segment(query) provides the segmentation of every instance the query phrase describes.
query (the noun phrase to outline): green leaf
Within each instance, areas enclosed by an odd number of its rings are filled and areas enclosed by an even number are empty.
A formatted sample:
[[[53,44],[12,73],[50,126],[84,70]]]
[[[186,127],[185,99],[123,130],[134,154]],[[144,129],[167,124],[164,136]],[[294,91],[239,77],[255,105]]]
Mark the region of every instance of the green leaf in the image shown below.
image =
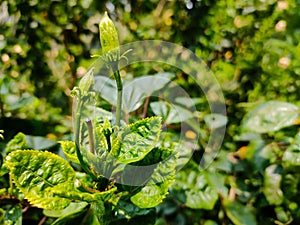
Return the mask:
[[[22,225],[22,207],[19,205],[13,205],[15,206],[10,206],[2,213],[4,213],[3,217],[4,215],[3,221],[1,221],[1,214],[0,217],[0,223],[6,225],[11,225],[9,224],[16,225]]]
[[[204,209],[211,210],[213,209],[215,204],[218,199],[218,192],[213,188],[209,186],[207,186],[207,187],[201,190],[193,189],[186,191],[186,199],[187,197],[186,204],[187,206],[194,209]]]
[[[141,208],[149,208],[154,207],[161,203],[168,193],[169,188],[175,179],[175,171],[177,157],[174,152],[169,152],[169,156],[163,161],[158,164],[150,178],[148,183],[136,194],[129,199],[136,205]]]
[[[76,151],[76,147],[74,142],[70,141],[60,141],[59,144],[60,142],[63,151],[66,157],[71,161],[75,163],[80,164],[80,163],[77,157]]]
[[[27,139],[28,146],[30,149],[41,150],[48,149],[56,145],[57,143],[57,142],[47,138],[38,136],[26,135],[26,141]]]
[[[277,165],[271,165],[265,169],[264,178],[263,192],[269,204],[274,205],[279,205],[283,203],[284,197],[282,190],[280,189],[281,185],[282,176],[280,173],[280,171]]]
[[[120,201],[114,210],[115,214],[113,220],[115,220],[109,224],[112,225],[117,225],[121,224],[132,225],[136,225],[140,224],[147,225],[151,225],[155,224],[156,218],[156,212],[155,208],[147,209],[142,209],[129,202]]]
[[[212,172],[207,172],[200,170],[196,167],[197,168],[192,168],[193,164],[189,164],[190,167],[186,167],[185,169],[180,171],[177,173],[176,180],[175,184],[173,185],[174,193],[182,193],[184,190],[184,198],[180,197],[181,201],[184,201],[185,205],[193,209],[205,209],[210,210],[214,208],[214,206],[219,198],[218,193],[218,189],[221,193],[226,191],[224,185],[224,180],[218,181],[214,180],[218,178],[213,176]],[[217,189],[213,186],[217,183],[222,186]]]
[[[204,119],[205,122],[211,130],[217,129],[222,127],[226,126],[228,120],[226,116],[219,114],[209,114],[205,116]]]
[[[299,169],[300,167],[300,131],[296,136],[293,142],[286,150],[283,155],[282,162],[283,160],[283,164],[286,168],[293,169]]]
[[[225,198],[223,202],[224,204],[226,214],[231,221],[232,221],[234,225],[255,225],[257,224],[256,219],[252,211],[247,207],[243,205],[236,201],[231,201],[226,199]]]
[[[91,208],[87,207],[89,203],[72,203],[65,209],[57,211],[49,210],[44,210],[44,214],[49,217],[59,217],[58,219],[54,221],[51,225],[64,225],[68,224],[89,225],[99,225],[99,223],[96,215],[97,215]]]
[[[36,136],[26,135],[20,132],[16,135],[15,135],[13,139],[9,141],[6,147],[6,150],[5,150],[7,154],[13,151],[18,150],[32,149],[39,150],[51,148],[57,144],[57,142],[44,137]]]
[[[59,217],[66,216],[80,212],[84,210],[88,204],[89,203],[84,202],[74,203],[76,202],[71,202],[69,206],[63,209],[59,210],[55,210],[47,209],[49,210],[44,209],[43,212],[45,216],[50,217]]]
[[[183,121],[187,120],[194,117],[193,113],[185,108],[175,104],[170,104],[166,102],[160,101],[156,102],[152,102],[151,101],[150,106],[155,115],[160,116],[162,117],[165,123],[170,124],[175,123],[179,123]]]
[[[152,76],[144,76],[136,78],[129,82],[125,80],[123,82],[123,109],[127,112],[131,112],[139,108],[142,104],[146,97],[151,96],[152,93],[162,88],[171,81],[174,76],[174,73],[158,73]],[[115,81],[103,76],[95,76],[95,90],[99,90],[102,97],[113,105],[116,106],[117,99],[115,94],[112,94],[117,92],[116,82]]]
[[[16,150],[28,149],[29,147],[28,143],[26,139],[26,137],[23,133],[19,132],[18,134],[14,136],[14,138],[10,140],[7,144],[5,151],[7,154]]]
[[[174,77],[174,74],[168,73],[159,73],[152,76],[144,76],[137,78],[134,79],[130,82],[126,82],[124,86],[124,92],[123,96],[124,102],[124,110],[127,112],[131,112],[139,108],[142,104],[146,97],[151,96],[153,92],[154,92],[161,89],[169,83],[170,83],[172,77]]]
[[[111,152],[112,155],[117,158],[120,162],[127,163],[135,162],[140,160],[143,158],[151,151],[158,141],[160,135],[161,129],[161,117],[152,117],[141,120],[134,123],[124,127],[120,132],[116,141],[115,142]]]
[[[74,189],[75,172],[69,164],[62,158],[50,152],[43,152],[31,150],[20,150],[10,153],[6,158],[7,164],[11,172],[11,176],[19,190],[23,192],[25,197],[32,204],[38,207],[46,209],[62,209],[66,207],[70,204],[70,200],[54,196],[53,189],[60,189],[64,192]]]
[[[247,131],[252,131],[258,133],[264,133],[273,132],[289,126],[294,125],[295,121],[298,117],[298,106],[289,103],[278,101],[270,101],[265,103],[264,103],[256,108],[249,112],[243,120],[242,125],[242,130]]]
[[[86,192],[81,192],[75,189],[72,189],[68,191],[65,190],[60,187],[56,187],[58,188],[52,188],[52,193],[56,196],[63,197],[61,198],[66,198],[74,200],[85,201],[91,203],[100,203],[108,201],[112,198],[117,189],[118,188],[114,187],[108,190],[104,191],[96,191],[92,193]]]

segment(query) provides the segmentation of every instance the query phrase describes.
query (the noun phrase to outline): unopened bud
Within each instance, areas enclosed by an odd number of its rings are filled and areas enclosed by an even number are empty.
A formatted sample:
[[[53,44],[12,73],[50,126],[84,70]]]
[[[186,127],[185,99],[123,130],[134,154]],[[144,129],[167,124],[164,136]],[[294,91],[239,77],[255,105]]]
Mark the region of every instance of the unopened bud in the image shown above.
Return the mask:
[[[99,26],[100,32],[100,40],[102,48],[102,54],[106,55],[109,54],[109,58],[113,61],[117,61],[119,58],[119,45],[118,34],[114,24],[113,23],[112,21],[108,16],[106,11],[104,16],[100,22]]]

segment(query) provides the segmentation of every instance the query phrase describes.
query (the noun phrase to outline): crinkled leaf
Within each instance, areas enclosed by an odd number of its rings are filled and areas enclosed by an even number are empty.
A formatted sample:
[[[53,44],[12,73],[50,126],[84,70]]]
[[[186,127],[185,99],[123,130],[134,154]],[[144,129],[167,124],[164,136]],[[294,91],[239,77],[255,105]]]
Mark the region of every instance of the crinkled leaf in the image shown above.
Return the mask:
[[[125,167],[122,172],[122,176],[121,178],[123,183],[129,184],[131,186],[142,186],[146,184],[149,180],[153,173],[158,163],[163,161],[169,157],[170,155],[174,154],[174,151],[166,148],[158,148],[156,147],[141,160],[137,162],[131,164]]]
[[[242,130],[248,131],[252,131],[258,133],[262,133],[273,132],[285,127],[289,126],[294,125],[295,121],[298,117],[298,106],[289,103],[278,101],[270,101],[265,103],[264,103],[256,108],[249,112],[243,120],[242,125]]]
[[[112,155],[117,158],[120,162],[127,163],[135,162],[140,160],[143,158],[151,151],[158,141],[160,135],[161,127],[161,117],[153,117],[140,120],[134,123],[124,127],[120,132],[118,136],[118,139],[113,142],[115,142],[113,148],[111,152]]]
[[[269,204],[274,205],[279,205],[283,202],[284,198],[283,191],[282,193],[281,186],[282,175],[280,173],[279,168],[275,164],[271,165],[265,169],[264,178],[263,192]]]
[[[236,201],[232,201],[225,199],[223,201],[225,209],[226,214],[231,221],[232,221],[234,225],[256,225],[256,219],[253,213],[250,209]]]
[[[70,204],[70,200],[54,196],[52,190],[56,188],[61,190],[66,193],[73,188],[75,177],[75,172],[69,164],[62,158],[50,152],[43,152],[31,150],[19,150],[11,153],[6,157],[7,163],[11,173],[11,175],[16,185],[24,194],[31,204],[46,209],[60,209],[64,208]]]
[[[204,209],[211,210],[214,206],[218,199],[218,190],[213,186],[215,182],[211,177],[208,181],[208,174],[195,168],[190,168],[188,167],[184,170],[182,170],[177,173],[175,185],[174,183],[173,188],[175,193],[184,191],[184,198],[181,198],[185,203],[188,207],[195,209]],[[218,187],[222,193],[223,191],[224,187]],[[221,182],[223,186],[223,182]]]
[[[76,151],[76,147],[74,142],[70,141],[60,141],[59,144],[60,142],[63,151],[66,157],[71,161],[75,163],[80,164],[80,163],[77,157]]]
[[[186,204],[187,206],[194,209],[203,209],[212,210],[215,204],[218,199],[218,195],[217,191],[213,188],[208,186],[204,189],[200,190],[194,189],[187,191],[186,192],[186,199],[187,197]]]
[[[283,155],[282,161],[286,168],[300,168],[300,133],[298,133],[295,138],[293,143],[287,148]]]
[[[175,171],[177,157],[173,151],[164,161],[160,162],[154,170],[148,182],[138,193],[134,195],[130,198],[132,202],[136,205],[141,208],[149,208],[154,207],[161,203],[168,193],[169,188],[175,179]]]
[[[7,154],[13,151],[17,150],[28,149],[29,147],[28,143],[26,139],[26,137],[23,133],[19,132],[19,133],[15,135],[13,139],[10,140],[7,144],[5,151]]]

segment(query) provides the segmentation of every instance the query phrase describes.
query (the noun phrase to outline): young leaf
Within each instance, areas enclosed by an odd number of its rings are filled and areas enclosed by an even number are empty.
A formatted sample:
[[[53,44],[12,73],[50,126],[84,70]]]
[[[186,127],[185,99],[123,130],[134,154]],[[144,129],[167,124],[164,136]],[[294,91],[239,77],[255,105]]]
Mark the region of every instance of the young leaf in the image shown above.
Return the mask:
[[[19,150],[11,153],[6,157],[8,167],[9,167],[11,176],[19,190],[23,192],[25,197],[32,204],[38,207],[46,209],[62,209],[66,207],[70,204],[70,200],[54,196],[52,190],[55,188],[60,188],[64,193],[74,188],[75,172],[69,164],[62,158],[50,152],[43,152],[32,150]]]
[[[76,147],[74,142],[70,141],[60,141],[59,144],[60,142],[63,151],[66,157],[71,161],[75,163],[80,164],[80,163],[77,157],[76,151]]]
[[[149,208],[154,207],[161,203],[168,193],[169,188],[175,179],[175,171],[177,157],[175,153],[169,151],[170,155],[164,161],[160,162],[154,170],[151,176],[149,181],[138,193],[134,195],[130,198],[132,202],[136,205],[141,208]]]
[[[29,148],[28,143],[26,139],[26,137],[23,133],[19,132],[18,134],[14,136],[14,138],[10,140],[7,144],[5,151],[7,154],[16,150],[28,149]]]
[[[160,135],[161,127],[161,117],[153,117],[140,120],[134,123],[124,127],[120,132],[116,140],[112,149],[111,154],[115,157],[121,162],[125,163],[129,163],[138,161],[144,158],[154,147],[158,141]]]

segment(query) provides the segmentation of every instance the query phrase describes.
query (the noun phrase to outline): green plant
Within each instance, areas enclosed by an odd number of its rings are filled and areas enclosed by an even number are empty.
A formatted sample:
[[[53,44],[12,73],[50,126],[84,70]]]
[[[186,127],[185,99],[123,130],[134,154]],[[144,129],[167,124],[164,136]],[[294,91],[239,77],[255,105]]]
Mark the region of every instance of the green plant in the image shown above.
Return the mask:
[[[44,209],[44,215],[51,217],[60,217],[52,224],[63,224],[68,220],[80,217],[82,224],[114,224],[124,220],[134,224],[142,219],[145,224],[154,224],[155,220],[153,207],[157,206],[167,195],[168,189],[175,179],[175,171],[177,157],[174,150],[159,146],[162,122],[160,117],[153,117],[142,119],[128,125],[121,122],[122,88],[122,81],[118,69],[118,63],[121,58],[120,54],[117,31],[106,13],[100,24],[100,38],[102,46],[102,52],[100,56],[109,70],[113,71],[117,86],[117,98],[116,119],[111,118],[110,114],[99,108],[91,108],[96,102],[97,96],[93,90],[94,76],[94,68],[92,67],[73,90],[72,94],[76,100],[76,106],[74,110],[74,141],[60,141],[65,156],[72,162],[79,165],[85,173],[76,172],[66,160],[59,156],[46,151],[28,150],[21,150],[29,147],[24,135],[19,134],[8,144],[6,150],[7,155],[2,171],[5,175],[9,170],[10,180],[9,195],[23,195],[32,205]],[[19,211],[11,217],[16,217],[15,223],[21,219]],[[13,189],[13,182],[18,189]],[[3,215],[7,217],[8,210]]]

